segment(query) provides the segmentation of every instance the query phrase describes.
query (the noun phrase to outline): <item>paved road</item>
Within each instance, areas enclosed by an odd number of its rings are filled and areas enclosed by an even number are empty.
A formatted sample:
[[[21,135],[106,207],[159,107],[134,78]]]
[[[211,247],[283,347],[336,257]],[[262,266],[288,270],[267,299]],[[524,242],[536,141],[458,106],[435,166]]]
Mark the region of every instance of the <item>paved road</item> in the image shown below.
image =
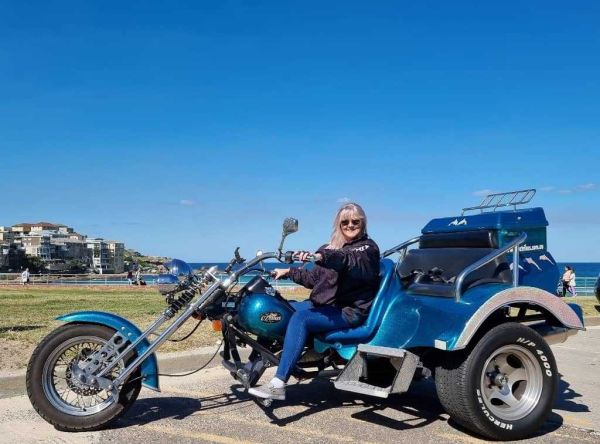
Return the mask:
[[[221,443],[278,443],[295,441],[336,443],[341,442],[386,442],[470,443],[483,442],[456,426],[442,410],[431,384],[427,382],[416,384],[409,393],[386,400],[380,400],[335,390],[328,381],[314,381],[291,386],[288,391],[288,400],[274,406],[273,410],[265,410],[251,400],[219,365],[185,378],[163,378],[161,395],[146,390],[130,411],[109,430],[90,433],[72,434],[57,432],[36,415],[25,396],[16,396],[0,399],[0,442],[55,442],[92,443],[104,441],[138,443],[204,442]],[[554,412],[537,437],[521,442],[534,443],[600,443],[600,380],[596,373],[600,360],[600,327],[593,327],[554,349],[563,378]]]

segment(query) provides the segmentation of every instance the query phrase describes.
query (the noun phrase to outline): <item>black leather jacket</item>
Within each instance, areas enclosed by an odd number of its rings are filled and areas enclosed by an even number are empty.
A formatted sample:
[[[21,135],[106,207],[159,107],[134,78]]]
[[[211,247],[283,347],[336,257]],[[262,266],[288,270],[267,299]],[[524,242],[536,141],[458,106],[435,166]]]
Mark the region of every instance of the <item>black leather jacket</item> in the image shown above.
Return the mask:
[[[344,316],[353,327],[362,324],[366,318],[379,285],[380,252],[377,244],[366,235],[346,244],[339,250],[326,249],[326,245],[320,247],[318,251],[324,258],[311,269],[291,268],[288,276],[295,282],[311,290],[310,299],[315,305],[333,305],[342,309]]]

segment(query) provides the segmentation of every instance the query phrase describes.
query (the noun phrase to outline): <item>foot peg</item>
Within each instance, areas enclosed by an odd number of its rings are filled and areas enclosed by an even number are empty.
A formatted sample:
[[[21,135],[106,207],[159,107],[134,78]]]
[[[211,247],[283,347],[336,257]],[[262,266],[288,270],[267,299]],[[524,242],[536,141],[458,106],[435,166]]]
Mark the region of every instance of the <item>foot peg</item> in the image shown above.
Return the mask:
[[[407,391],[413,378],[416,369],[419,362],[419,357],[403,349],[392,348],[360,344],[355,354],[346,366],[334,383],[336,388],[342,390],[384,398],[386,398],[392,393],[402,393]],[[367,361],[371,357],[379,357],[388,358],[396,373],[390,385],[385,387],[382,387],[368,383],[369,376],[367,369]]]

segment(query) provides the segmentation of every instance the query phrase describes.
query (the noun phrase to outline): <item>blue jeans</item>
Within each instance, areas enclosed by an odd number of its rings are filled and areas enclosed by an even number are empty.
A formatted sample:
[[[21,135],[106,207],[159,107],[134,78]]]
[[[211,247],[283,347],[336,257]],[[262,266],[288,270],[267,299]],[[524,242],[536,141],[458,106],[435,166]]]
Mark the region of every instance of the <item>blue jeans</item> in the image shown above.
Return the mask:
[[[305,345],[307,338],[310,333],[321,333],[350,327],[349,323],[342,315],[342,310],[332,306],[321,306],[315,307],[310,300],[299,302],[292,302],[292,305],[296,311],[290,319],[284,340],[284,346],[279,365],[275,375],[277,378],[287,382],[295,365],[300,357]]]

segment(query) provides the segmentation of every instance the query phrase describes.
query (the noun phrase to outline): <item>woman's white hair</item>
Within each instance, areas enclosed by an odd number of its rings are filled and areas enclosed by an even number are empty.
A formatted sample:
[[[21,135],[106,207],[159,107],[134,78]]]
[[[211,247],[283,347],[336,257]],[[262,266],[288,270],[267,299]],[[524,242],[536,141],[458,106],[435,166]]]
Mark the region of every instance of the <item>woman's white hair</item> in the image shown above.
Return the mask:
[[[358,237],[364,236],[367,232],[367,218],[364,211],[360,205],[351,202],[343,205],[337,212],[333,222],[333,232],[327,249],[341,249],[346,242],[346,240],[341,229],[341,221],[349,219],[360,219],[362,222],[361,227],[361,231]]]

